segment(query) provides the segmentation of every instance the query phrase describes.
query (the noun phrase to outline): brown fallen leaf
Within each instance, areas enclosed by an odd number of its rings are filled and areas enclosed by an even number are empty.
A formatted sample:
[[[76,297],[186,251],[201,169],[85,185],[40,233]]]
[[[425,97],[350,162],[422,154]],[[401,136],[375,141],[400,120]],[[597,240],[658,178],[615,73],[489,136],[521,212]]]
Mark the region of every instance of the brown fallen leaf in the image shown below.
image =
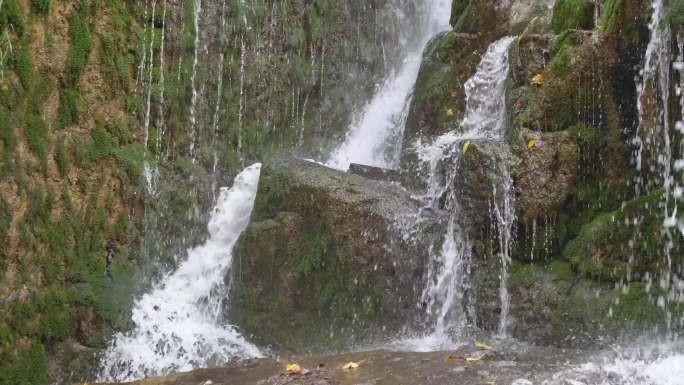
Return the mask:
[[[458,99],[460,95],[459,91],[455,90],[451,92],[450,95],[452,99]]]

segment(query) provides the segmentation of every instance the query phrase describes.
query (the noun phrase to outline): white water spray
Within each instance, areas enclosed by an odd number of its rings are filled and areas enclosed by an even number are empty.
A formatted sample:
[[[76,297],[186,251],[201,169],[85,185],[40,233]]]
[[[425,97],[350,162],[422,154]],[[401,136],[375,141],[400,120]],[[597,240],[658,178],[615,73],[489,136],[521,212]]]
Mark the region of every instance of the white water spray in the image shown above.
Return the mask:
[[[431,261],[428,267],[427,285],[422,296],[422,302],[426,304],[429,319],[432,323],[428,334],[414,339],[400,341],[398,348],[406,350],[427,351],[453,348],[467,326],[469,310],[465,300],[469,286],[470,264],[472,253],[472,245],[459,221],[461,214],[459,198],[455,188],[459,182],[456,165],[465,154],[466,142],[477,139],[502,140],[506,130],[506,82],[509,73],[508,52],[514,38],[506,37],[493,43],[482,58],[475,75],[466,82],[466,111],[462,126],[464,132],[460,134],[454,131],[442,135],[429,144],[416,143],[416,151],[421,161],[428,166],[427,192],[424,198],[428,208],[437,209],[444,196],[446,203],[444,209],[450,213],[448,227],[440,249],[430,251]],[[503,272],[501,285],[507,285],[505,269],[509,263],[514,215],[510,176],[503,164],[499,164],[500,175],[494,182],[500,184],[500,194],[494,193],[494,219],[497,223]],[[502,313],[499,334],[505,335],[506,318],[510,300],[506,287],[501,287]]]
[[[613,353],[600,357],[592,358],[589,362],[558,372],[550,379],[542,382],[542,385],[647,385],[684,385],[684,352],[681,345],[671,342],[657,344],[652,342],[641,341],[638,347],[616,347]]]
[[[418,44],[410,48],[400,68],[388,76],[373,98],[366,106],[360,116],[355,118],[355,122],[342,145],[335,151],[327,162],[328,166],[339,169],[346,170],[352,162],[387,168],[391,168],[395,165],[393,161],[398,158],[393,154],[387,154],[388,147],[391,147],[392,137],[402,137],[405,120],[405,113],[410,102],[410,96],[416,81],[422,59],[422,53],[428,41],[438,33],[448,29],[451,5],[451,1],[441,0],[431,0],[427,6],[428,12],[425,24],[417,31],[419,35]]]
[[[232,188],[222,190],[208,225],[209,236],[205,243],[188,251],[188,257],[176,271],[164,277],[154,289],[140,298],[133,307],[132,317],[135,327],[129,332],[116,334],[101,362],[100,381],[126,381],[176,371],[185,371],[214,364],[222,363],[234,357],[252,357],[261,355],[260,349],[246,340],[232,325],[228,325],[222,317],[223,302],[226,298],[224,280],[232,265],[232,250],[241,233],[248,225],[257,189],[261,165],[257,163],[247,168],[235,178]]]

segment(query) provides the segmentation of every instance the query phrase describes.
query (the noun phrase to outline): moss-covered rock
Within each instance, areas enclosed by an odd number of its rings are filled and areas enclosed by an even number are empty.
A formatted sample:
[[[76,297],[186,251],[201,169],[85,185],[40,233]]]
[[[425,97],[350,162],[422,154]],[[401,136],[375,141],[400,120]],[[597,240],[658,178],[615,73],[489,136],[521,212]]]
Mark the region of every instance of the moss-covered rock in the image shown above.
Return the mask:
[[[435,227],[425,240],[412,229],[413,236],[405,238],[404,233],[415,219],[420,207],[405,192],[390,183],[375,181],[329,169],[319,165],[289,158],[278,158],[264,165],[251,223],[238,242],[232,276],[231,317],[249,333],[267,345],[298,351],[321,351],[339,349],[363,341],[381,338],[395,333],[411,321],[420,293],[420,284],[430,237],[439,235]]]
[[[576,265],[579,271],[586,276],[612,281],[631,280],[638,280],[647,273],[653,274],[667,267],[663,241],[663,215],[660,207],[661,191],[648,196],[640,197],[624,204],[622,208],[613,212],[600,215],[582,228],[577,238],[568,243],[564,251],[565,256]],[[681,245],[675,242],[671,255],[675,256],[680,255]]]
[[[424,57],[415,87],[404,134],[404,143],[412,143],[419,138],[429,138],[457,128],[462,119],[465,108],[465,100],[464,83],[474,72],[479,62],[479,56],[477,50],[481,45],[473,35],[461,34],[453,32],[447,32],[432,40],[424,53]]]
[[[670,7],[669,20],[673,28],[681,31],[684,27],[684,0],[671,0],[670,3]]]
[[[568,29],[578,29],[589,30],[593,28],[594,20],[594,2],[590,0],[558,0],[555,2],[552,20],[552,27],[554,32],[558,34]]]
[[[595,343],[598,336],[608,342],[612,339],[632,333],[637,334],[644,330],[665,329],[667,320],[666,311],[657,305],[658,290],[649,290],[643,283],[631,283],[618,288],[609,283],[603,283],[579,276],[567,260],[557,259],[549,262],[515,263],[510,267],[509,286],[512,302],[509,330],[513,336],[542,345],[569,346],[584,346]]]

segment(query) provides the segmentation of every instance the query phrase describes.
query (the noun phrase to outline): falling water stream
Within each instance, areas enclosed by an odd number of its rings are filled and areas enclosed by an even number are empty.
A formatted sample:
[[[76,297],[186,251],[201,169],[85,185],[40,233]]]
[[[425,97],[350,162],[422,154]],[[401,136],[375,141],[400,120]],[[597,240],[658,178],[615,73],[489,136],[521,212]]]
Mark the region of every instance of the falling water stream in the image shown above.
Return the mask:
[[[235,178],[232,188],[222,190],[208,224],[209,235],[205,243],[189,250],[187,260],[180,265],[177,270],[163,278],[154,289],[140,298],[134,305],[132,312],[133,330],[115,335],[101,362],[100,381],[124,381],[176,371],[185,371],[215,363],[222,363],[236,356],[243,357],[261,356],[261,350],[250,343],[231,325],[222,319],[222,304],[226,299],[224,281],[232,263],[232,249],[239,236],[248,224],[256,193],[261,167],[259,163],[247,168]]]
[[[446,210],[449,214],[447,229],[441,245],[430,251],[430,262],[428,266],[427,284],[422,296],[422,302],[427,304],[428,319],[427,332],[417,337],[401,340],[395,346],[403,350],[427,351],[446,349],[462,343],[469,321],[474,312],[470,310],[467,299],[472,251],[472,244],[459,220],[461,216],[459,197],[456,189],[459,182],[458,168],[454,167],[466,154],[471,141],[486,140],[498,143],[506,150],[503,140],[506,130],[506,82],[509,72],[508,53],[514,37],[506,37],[491,44],[481,61],[474,76],[466,82],[466,113],[459,129],[444,134],[428,144],[416,143],[416,149],[419,157],[429,170],[427,180],[427,192],[423,198],[428,208],[435,210]],[[508,309],[509,298],[506,289],[505,269],[510,260],[512,225],[514,221],[513,200],[510,177],[503,163],[498,161],[499,177],[494,178],[494,190],[499,190],[501,199],[493,199],[493,218],[497,224],[500,240],[502,267],[501,291],[502,309]],[[501,318],[500,334],[505,335],[505,328],[507,311],[503,311]],[[444,207],[439,206],[444,199]]]
[[[427,19],[417,31],[419,37],[417,43],[408,48],[406,56],[399,68],[388,76],[370,102],[366,105],[361,114],[355,117],[354,123],[344,141],[333,153],[327,163],[330,167],[346,170],[352,162],[387,168],[395,168],[397,159],[396,140],[402,137],[411,94],[417,78],[422,60],[422,54],[426,44],[437,34],[448,29],[451,6],[451,2],[444,0],[429,0],[427,6]]]

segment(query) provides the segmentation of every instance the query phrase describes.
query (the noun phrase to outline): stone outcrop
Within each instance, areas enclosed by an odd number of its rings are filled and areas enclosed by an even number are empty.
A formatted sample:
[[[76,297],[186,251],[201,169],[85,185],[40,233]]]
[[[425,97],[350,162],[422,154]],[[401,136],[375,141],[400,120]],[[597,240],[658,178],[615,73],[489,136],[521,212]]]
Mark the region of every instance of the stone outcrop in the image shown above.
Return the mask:
[[[420,205],[405,191],[395,184],[367,179],[363,177],[333,170],[317,164],[289,157],[278,157],[264,164],[251,223],[240,239],[236,248],[232,272],[231,319],[264,344],[297,351],[330,350],[392,335],[409,323],[416,310],[430,241],[440,233],[436,223],[426,222],[415,225]]]

